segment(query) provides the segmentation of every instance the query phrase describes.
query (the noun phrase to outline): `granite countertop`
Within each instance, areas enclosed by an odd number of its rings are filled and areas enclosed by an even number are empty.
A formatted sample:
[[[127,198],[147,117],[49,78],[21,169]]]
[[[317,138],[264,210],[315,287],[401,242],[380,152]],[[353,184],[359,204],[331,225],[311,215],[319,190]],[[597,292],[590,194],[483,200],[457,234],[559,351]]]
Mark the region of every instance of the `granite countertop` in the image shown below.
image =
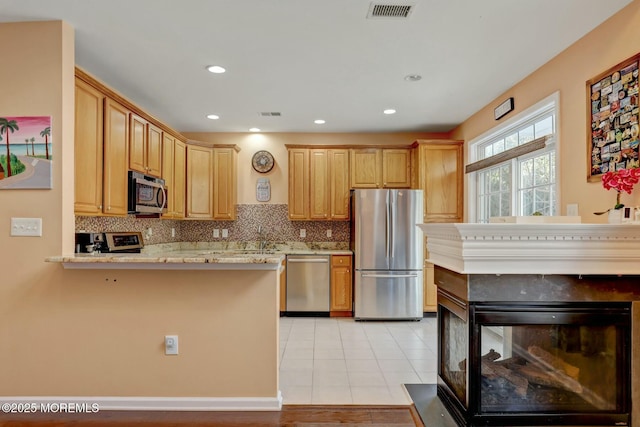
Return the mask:
[[[272,244],[261,250],[251,243],[217,242],[182,242],[176,243],[146,246],[141,253],[104,253],[64,255],[49,257],[44,261],[63,264],[65,268],[79,269],[84,268],[100,269],[105,268],[128,269],[278,269],[287,254],[351,255],[351,251],[330,244],[326,245],[288,244]]]

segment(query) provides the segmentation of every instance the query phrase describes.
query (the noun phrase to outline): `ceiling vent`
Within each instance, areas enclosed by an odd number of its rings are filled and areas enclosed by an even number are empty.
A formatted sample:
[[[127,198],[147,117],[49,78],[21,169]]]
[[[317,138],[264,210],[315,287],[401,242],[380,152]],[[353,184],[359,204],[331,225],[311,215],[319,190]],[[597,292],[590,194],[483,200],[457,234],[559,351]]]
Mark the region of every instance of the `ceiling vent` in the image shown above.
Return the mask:
[[[260,116],[265,117],[279,117],[281,116],[281,112],[262,112],[261,111]]]
[[[416,4],[385,4],[372,2],[370,6],[367,16],[368,19],[376,19],[399,18],[401,19],[408,18],[412,12]]]

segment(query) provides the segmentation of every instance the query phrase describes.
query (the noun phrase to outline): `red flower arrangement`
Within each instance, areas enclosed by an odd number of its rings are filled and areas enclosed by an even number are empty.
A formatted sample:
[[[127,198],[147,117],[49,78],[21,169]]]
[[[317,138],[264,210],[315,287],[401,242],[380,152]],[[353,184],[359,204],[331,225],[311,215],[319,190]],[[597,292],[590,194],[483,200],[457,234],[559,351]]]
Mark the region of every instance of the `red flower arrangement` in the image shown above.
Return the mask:
[[[622,169],[618,171],[610,171],[602,175],[602,185],[606,190],[613,189],[617,190],[617,195],[616,204],[613,209],[620,209],[625,206],[620,201],[621,192],[624,191],[631,195],[634,185],[640,181],[640,168],[634,168],[632,169]]]

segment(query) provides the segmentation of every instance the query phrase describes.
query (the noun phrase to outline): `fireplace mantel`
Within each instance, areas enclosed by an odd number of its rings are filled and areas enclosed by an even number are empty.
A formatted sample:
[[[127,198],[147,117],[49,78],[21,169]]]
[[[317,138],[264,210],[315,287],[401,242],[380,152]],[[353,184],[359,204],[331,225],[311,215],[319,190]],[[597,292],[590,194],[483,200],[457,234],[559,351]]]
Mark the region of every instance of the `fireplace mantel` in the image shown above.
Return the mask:
[[[427,238],[428,262],[462,274],[562,274],[607,275],[640,275],[640,225],[582,224],[495,224],[451,223],[439,224],[418,224]]]

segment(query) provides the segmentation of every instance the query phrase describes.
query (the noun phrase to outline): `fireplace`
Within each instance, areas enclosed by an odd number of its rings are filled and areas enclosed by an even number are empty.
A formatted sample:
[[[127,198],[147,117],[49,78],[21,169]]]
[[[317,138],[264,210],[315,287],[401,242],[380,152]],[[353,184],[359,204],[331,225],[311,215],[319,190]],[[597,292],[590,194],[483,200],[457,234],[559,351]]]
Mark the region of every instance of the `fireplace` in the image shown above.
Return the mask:
[[[632,295],[637,294],[638,277],[509,274],[505,275],[473,274],[464,275],[436,266],[435,277],[438,288],[438,396],[460,426],[588,425],[609,426],[631,425],[632,315]]]

